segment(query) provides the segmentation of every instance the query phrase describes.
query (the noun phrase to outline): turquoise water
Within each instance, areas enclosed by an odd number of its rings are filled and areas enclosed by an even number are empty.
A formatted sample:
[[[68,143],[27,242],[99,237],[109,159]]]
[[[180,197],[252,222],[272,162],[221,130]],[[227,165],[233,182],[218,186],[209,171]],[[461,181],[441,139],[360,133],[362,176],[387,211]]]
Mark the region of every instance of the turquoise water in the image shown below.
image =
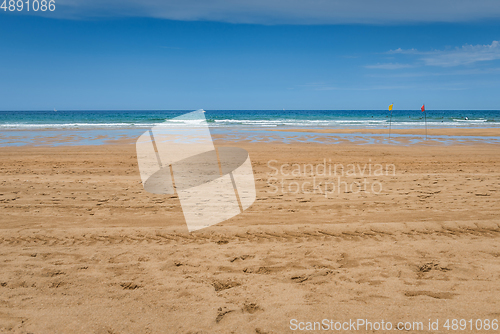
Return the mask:
[[[239,110],[206,110],[206,117],[211,127],[263,127],[332,128],[338,129],[347,128],[381,128],[388,127],[390,119],[394,128],[421,128],[424,121],[424,113],[419,110],[393,110],[391,119],[391,113],[387,110]],[[125,111],[0,111],[0,130],[57,129],[135,128],[147,128],[192,110],[154,111],[138,111],[130,110]],[[431,127],[500,127],[500,110],[430,110],[426,112],[427,125]]]
[[[500,144],[500,137],[444,136],[430,136],[426,139],[420,135],[401,135],[393,134],[390,141],[387,135],[358,134],[325,134],[309,132],[294,132],[294,129],[387,129],[390,121],[392,129],[424,128],[424,114],[419,110],[393,110],[392,117],[388,110],[339,111],[317,110],[295,110],[291,111],[279,110],[208,110],[205,115],[215,140],[222,138],[235,142],[241,141],[264,142],[282,142],[286,143],[301,142],[339,143],[350,142],[361,144],[389,144],[410,145],[424,142],[428,144],[475,143],[485,143]],[[172,118],[191,111],[174,111],[0,111],[0,146],[13,146],[36,145],[48,146],[69,145],[97,145],[120,142],[131,142],[147,129],[159,123],[168,122]],[[500,110],[430,110],[425,113],[428,128],[438,127],[457,128],[500,128]],[[269,131],[281,129],[286,131]]]

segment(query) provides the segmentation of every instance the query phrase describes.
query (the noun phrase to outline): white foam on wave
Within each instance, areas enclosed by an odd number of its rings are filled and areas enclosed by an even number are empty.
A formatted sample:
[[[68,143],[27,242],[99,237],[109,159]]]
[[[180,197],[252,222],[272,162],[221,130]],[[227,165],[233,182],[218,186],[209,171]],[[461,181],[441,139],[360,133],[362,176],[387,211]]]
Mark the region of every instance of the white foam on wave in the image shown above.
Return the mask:
[[[143,127],[147,128],[155,125],[155,123],[146,124],[146,123],[139,124],[133,123],[59,123],[49,123],[51,124],[43,123],[38,124],[20,123],[8,123],[4,124],[0,124],[0,128],[15,129],[63,129],[86,128],[110,128],[137,127]]]
[[[260,127],[275,127],[279,126],[296,127],[304,127],[341,128],[345,127],[350,128],[356,127],[361,128],[387,127],[389,124],[389,120],[372,119],[330,120],[321,120],[289,119],[258,120],[246,119],[241,120],[235,119],[222,119],[214,120],[209,123],[209,127],[230,127],[235,126]],[[0,129],[8,130],[53,129],[92,129],[149,128],[159,124],[155,122],[141,123],[127,123],[123,122],[109,123],[76,122],[72,123],[34,123],[15,122],[0,124]],[[500,121],[489,121],[485,119],[475,119],[471,120],[457,119],[443,121],[435,120],[427,121],[428,127],[446,127],[489,126],[496,127],[500,126]],[[166,120],[161,126],[180,126],[185,125],[191,127],[204,126],[204,120],[194,120]],[[424,119],[419,120],[405,121],[392,120],[392,127],[418,128],[424,125]]]
[[[465,120],[467,119],[453,119],[453,121],[458,122],[463,122],[474,123],[478,123],[487,122],[487,120],[485,119],[469,120],[471,119]]]

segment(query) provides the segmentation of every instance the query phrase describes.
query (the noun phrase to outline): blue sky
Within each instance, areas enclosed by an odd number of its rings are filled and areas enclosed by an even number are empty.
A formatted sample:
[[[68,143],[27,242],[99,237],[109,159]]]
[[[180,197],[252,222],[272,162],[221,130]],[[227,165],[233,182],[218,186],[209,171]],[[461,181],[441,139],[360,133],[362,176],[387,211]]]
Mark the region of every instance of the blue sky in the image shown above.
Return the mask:
[[[301,1],[284,2],[280,1],[252,2],[252,7],[242,1],[236,1],[228,9],[222,1],[208,1],[204,3],[186,0],[184,8],[176,2],[150,0],[144,3],[129,1],[118,11],[119,2],[74,1],[57,7],[56,11],[39,16],[0,11],[0,110],[94,109],[384,109],[392,102],[397,109],[418,109],[423,102],[428,109],[500,109],[500,5],[489,1],[469,2],[477,6],[452,11],[440,6],[417,9],[405,6],[388,11],[383,8],[359,10],[344,6],[337,0],[322,8],[321,2],[311,1],[312,10]]]

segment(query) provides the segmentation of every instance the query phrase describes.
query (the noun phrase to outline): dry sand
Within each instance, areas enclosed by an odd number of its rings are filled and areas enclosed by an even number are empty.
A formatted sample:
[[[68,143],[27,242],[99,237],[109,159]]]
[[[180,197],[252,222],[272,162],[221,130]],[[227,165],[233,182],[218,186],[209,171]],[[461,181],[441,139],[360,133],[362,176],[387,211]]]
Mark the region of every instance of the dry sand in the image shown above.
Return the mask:
[[[256,178],[257,200],[247,211],[225,222],[197,232],[187,232],[179,202],[175,196],[151,195],[142,190],[133,145],[82,147],[5,147],[0,149],[0,332],[32,333],[290,333],[290,320],[307,321],[366,319],[373,321],[417,321],[425,324],[421,333],[449,332],[442,327],[447,319],[500,319],[500,313],[500,219],[500,150],[495,145],[402,146],[293,144],[242,144],[250,153]],[[383,189],[380,195],[364,191],[333,194],[327,197],[319,193],[271,193],[278,182],[310,182],[311,176],[278,176],[279,180],[270,180],[268,164],[321,164],[324,160],[333,164],[395,164],[396,175],[368,176],[370,182],[381,182]],[[428,331],[428,320],[439,320],[439,331]],[[349,182],[365,178],[357,175],[342,178]]]

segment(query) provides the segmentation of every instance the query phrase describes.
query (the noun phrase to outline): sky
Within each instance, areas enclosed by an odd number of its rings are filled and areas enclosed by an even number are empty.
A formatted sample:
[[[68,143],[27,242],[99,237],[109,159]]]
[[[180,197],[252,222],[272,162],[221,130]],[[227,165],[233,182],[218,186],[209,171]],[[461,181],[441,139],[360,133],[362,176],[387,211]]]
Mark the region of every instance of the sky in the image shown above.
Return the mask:
[[[160,110],[319,109],[331,110],[368,109],[385,109],[393,102],[395,109],[419,109],[424,102],[427,109],[500,109],[500,3],[496,0],[424,0],[418,1],[396,0],[272,0],[262,1],[182,0],[123,0],[57,0],[54,12],[0,11],[0,110],[91,110],[120,109]]]

